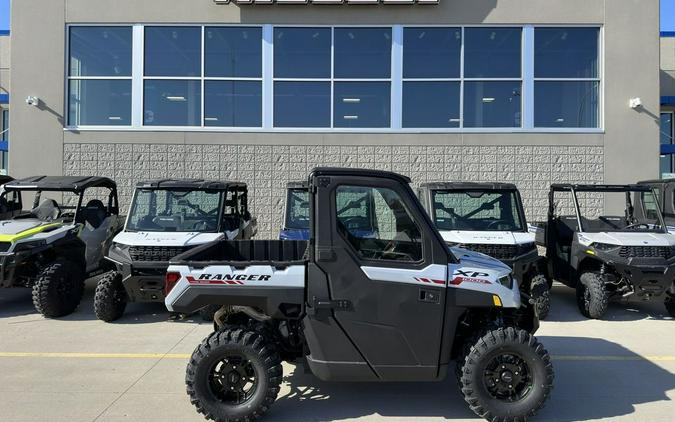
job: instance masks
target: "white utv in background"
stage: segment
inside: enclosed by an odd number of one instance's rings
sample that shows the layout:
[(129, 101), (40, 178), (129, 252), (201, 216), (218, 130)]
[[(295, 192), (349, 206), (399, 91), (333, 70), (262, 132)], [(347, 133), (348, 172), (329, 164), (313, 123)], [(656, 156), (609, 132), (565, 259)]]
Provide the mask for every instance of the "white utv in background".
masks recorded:
[[(192, 179), (163, 179), (141, 182), (137, 184), (124, 230), (115, 237), (107, 258), (117, 268), (101, 278), (97, 286), (94, 305), (97, 318), (110, 323), (122, 316), (128, 302), (164, 302), (164, 277), (170, 259), (194, 247), (216, 240), (249, 239), (257, 233), (257, 220), (251, 216), (248, 207), (248, 194), (247, 185), (239, 182)], [(207, 319), (213, 314), (206, 308), (201, 314)]]
[(452, 246), (457, 246), (488, 255), (503, 262), (513, 269), (513, 273), (524, 296), (533, 302), (539, 319), (545, 319), (550, 309), (550, 294), (551, 280), (548, 276), (545, 258), (539, 256), (535, 241), (535, 235), (529, 232), (520, 194), (516, 186), (508, 183), (438, 182), (422, 184), (418, 191), (419, 198), (446, 242)]
[[(550, 187), (548, 221), (539, 225), (537, 233), (537, 242), (546, 247), (548, 262), (553, 277), (576, 290), (578, 307), (582, 314), (589, 318), (602, 318), (606, 311), (610, 300), (663, 300), (671, 316), (675, 316), (673, 301), (675, 293), (675, 236), (668, 233), (660, 208), (651, 187), (644, 185), (589, 185), (555, 184)], [(604, 201), (606, 209), (623, 209), (622, 214), (591, 216), (581, 206), (579, 196), (597, 195), (592, 200)], [(656, 205), (651, 212), (641, 216), (636, 215), (632, 199), (637, 195)], [(571, 205), (569, 209), (560, 209), (560, 197), (566, 197)]]
[[(198, 412), (217, 422), (250, 421), (261, 417), (276, 400), (283, 377), (281, 361), (303, 360), (317, 377), (326, 381), (442, 381), (451, 367), (455, 366), (462, 394), (472, 411), (490, 421), (523, 421), (542, 408), (551, 390), (554, 374), (548, 353), (533, 335), (539, 324), (532, 306), (522, 299), (509, 267), (493, 258), (463, 249), (448, 247), (409, 186), (410, 179), (394, 173), (373, 170), (317, 168), (309, 175), (309, 240), (218, 241), (196, 248), (173, 259), (166, 275), (166, 305), (170, 311), (189, 313), (211, 304), (223, 305), (214, 318), (216, 330), (195, 349), (186, 371), (187, 391)], [(356, 201), (365, 195), (373, 200), (375, 229), (367, 233), (352, 225), (353, 214), (340, 212), (341, 205)]]
[[(85, 279), (111, 269), (109, 262), (104, 259), (113, 237), (122, 228), (115, 181), (102, 177), (66, 176), (37, 176), (5, 183), (1, 188), (0, 205), (2, 212), (11, 218), (0, 221), (0, 287), (32, 287), (33, 302), (36, 310), (46, 317), (55, 318), (72, 313), (80, 303), (83, 294)], [(24, 203), (33, 198), (32, 209), (22, 212)], [(60, 198), (59, 202), (51, 198)]]

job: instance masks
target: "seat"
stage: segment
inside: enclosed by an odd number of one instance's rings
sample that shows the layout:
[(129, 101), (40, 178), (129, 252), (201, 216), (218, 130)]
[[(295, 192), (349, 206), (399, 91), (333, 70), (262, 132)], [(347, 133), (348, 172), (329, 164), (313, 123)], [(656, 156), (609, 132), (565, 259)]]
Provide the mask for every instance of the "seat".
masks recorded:
[(31, 210), (30, 213), (33, 217), (43, 221), (52, 221), (56, 219), (61, 215), (61, 211), (58, 204), (55, 200), (51, 199), (45, 199), (36, 207)]
[(88, 223), (95, 229), (101, 226), (107, 216), (106, 208), (102, 201), (95, 199), (89, 201), (84, 208), (80, 211), (81, 215), (80, 220)]

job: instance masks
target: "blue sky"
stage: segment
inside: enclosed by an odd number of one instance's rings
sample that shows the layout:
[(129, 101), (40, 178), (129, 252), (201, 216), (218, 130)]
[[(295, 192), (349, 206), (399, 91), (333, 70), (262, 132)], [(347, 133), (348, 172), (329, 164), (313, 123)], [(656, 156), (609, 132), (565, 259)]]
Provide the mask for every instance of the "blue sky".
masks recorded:
[[(661, 31), (675, 31), (675, 0), (661, 0)], [(10, 0), (0, 0), (0, 30), (4, 30), (9, 29), (9, 6)]]

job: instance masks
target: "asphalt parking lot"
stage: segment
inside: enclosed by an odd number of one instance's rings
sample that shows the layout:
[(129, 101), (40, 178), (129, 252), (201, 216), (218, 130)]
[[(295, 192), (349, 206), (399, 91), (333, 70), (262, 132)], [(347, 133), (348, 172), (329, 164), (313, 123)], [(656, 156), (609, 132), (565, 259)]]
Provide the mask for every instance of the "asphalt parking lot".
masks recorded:
[[(211, 329), (210, 324), (190, 319), (171, 323), (162, 305), (130, 305), (124, 318), (117, 323), (109, 324), (97, 321), (93, 313), (93, 285), (91, 280), (79, 312), (60, 320), (46, 320), (33, 311), (28, 290), (16, 289), (0, 290), (0, 420), (4, 422), (27, 421), (201, 421), (185, 394), (183, 378), (187, 356)], [(573, 290), (556, 285), (551, 316), (536, 334), (553, 356), (556, 375), (554, 394), (536, 421), (585, 421), (589, 420), (648, 421), (672, 421), (675, 414), (675, 325), (660, 303), (612, 305), (605, 321), (590, 321), (582, 318), (576, 308)], [(323, 383), (291, 365), (285, 365), (285, 382), (277, 402), (264, 421), (327, 421), (331, 420), (398, 421), (480, 420), (470, 412), (460, 396), (453, 377), (442, 383), (380, 384)]]

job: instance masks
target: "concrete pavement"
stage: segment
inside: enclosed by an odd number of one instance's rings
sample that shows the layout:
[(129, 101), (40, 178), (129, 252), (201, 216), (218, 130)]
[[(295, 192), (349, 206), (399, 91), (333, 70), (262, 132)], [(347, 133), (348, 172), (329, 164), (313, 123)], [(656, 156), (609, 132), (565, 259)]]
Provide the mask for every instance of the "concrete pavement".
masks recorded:
[[(184, 373), (187, 357), (211, 329), (210, 324), (194, 320), (170, 322), (162, 305), (130, 305), (124, 318), (117, 323), (107, 324), (96, 320), (92, 310), (93, 286), (90, 281), (81, 309), (71, 316), (58, 320), (46, 320), (33, 312), (29, 291), (20, 289), (0, 290), (0, 421), (11, 422), (44, 420), (70, 422), (89, 421), (203, 421), (190, 404), (184, 389)], [(628, 421), (673, 421), (675, 411), (675, 321), (666, 316), (662, 303), (612, 305), (605, 321), (587, 321), (577, 312), (573, 290), (557, 285), (554, 289), (552, 313), (537, 335), (554, 358), (556, 377), (554, 394), (536, 420), (543, 421), (599, 420)], [(278, 401), (264, 420), (301, 422), (337, 420), (344, 421), (437, 421), (452, 419), (477, 421), (460, 396), (453, 376), (442, 383), (385, 384), (323, 383), (291, 364), (284, 366), (285, 382)]]

